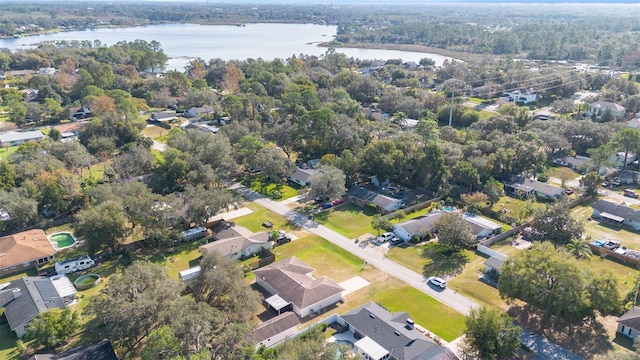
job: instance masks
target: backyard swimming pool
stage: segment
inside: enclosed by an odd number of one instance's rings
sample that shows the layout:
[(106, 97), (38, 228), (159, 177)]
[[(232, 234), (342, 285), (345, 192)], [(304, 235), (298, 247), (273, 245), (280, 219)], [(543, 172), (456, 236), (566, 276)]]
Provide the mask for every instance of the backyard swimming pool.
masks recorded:
[(53, 234), (49, 236), (49, 240), (53, 243), (55, 248), (60, 249), (69, 247), (75, 244), (76, 241), (72, 234), (67, 232), (63, 232), (59, 233)]

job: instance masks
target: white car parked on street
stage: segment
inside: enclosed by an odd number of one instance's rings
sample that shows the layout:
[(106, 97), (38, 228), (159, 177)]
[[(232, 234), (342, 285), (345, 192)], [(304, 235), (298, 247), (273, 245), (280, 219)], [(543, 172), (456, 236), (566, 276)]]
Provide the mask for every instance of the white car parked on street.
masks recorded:
[(432, 277), (434, 276), (427, 278), (427, 282), (444, 289), (447, 287), (447, 283), (444, 279), (437, 277)]

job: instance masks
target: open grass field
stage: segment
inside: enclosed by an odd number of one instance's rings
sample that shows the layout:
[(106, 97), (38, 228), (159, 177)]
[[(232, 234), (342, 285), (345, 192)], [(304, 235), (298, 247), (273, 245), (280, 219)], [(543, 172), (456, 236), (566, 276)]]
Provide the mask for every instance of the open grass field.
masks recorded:
[(531, 217), (535, 210), (546, 207), (544, 203), (540, 203), (532, 200), (524, 200), (505, 195), (498, 200), (491, 208), (493, 211), (503, 213), (505, 218), (509, 217), (521, 222)]
[(467, 297), (472, 299), (480, 304), (502, 309), (507, 311), (508, 305), (501, 299), (497, 288), (491, 286), (479, 280), (480, 276), (484, 270), (484, 263), (486, 258), (475, 252), (469, 251), (465, 251), (468, 261), (462, 272), (452, 279), (448, 281), (448, 287)]
[(377, 234), (377, 231), (371, 225), (372, 216), (376, 214), (375, 209), (368, 207), (361, 207), (350, 203), (346, 203), (342, 205), (320, 213), (315, 215), (315, 220), (320, 223), (332, 229), (349, 238), (355, 238), (364, 234)]
[(259, 193), (269, 197), (275, 200), (284, 200), (298, 195), (298, 190), (286, 184), (274, 184), (263, 178), (258, 176), (247, 178), (242, 181), (242, 184), (246, 186)]

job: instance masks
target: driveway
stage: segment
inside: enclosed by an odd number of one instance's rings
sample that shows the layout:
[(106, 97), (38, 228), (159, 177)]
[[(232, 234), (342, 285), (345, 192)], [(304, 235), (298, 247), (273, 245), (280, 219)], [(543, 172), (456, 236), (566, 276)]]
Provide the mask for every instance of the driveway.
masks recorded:
[(352, 240), (310, 219), (305, 215), (290, 209), (285, 204), (279, 203), (265, 197), (238, 183), (233, 183), (230, 188), (250, 200), (274, 212), (283, 216), (297, 225), (304, 228), (308, 231), (329, 241), (378, 268), (401, 280), (463, 314), (468, 314), (471, 309), (480, 305), (450, 289), (437, 290), (428, 285), (424, 276), (409, 269), (387, 258), (373, 247), (361, 247)]

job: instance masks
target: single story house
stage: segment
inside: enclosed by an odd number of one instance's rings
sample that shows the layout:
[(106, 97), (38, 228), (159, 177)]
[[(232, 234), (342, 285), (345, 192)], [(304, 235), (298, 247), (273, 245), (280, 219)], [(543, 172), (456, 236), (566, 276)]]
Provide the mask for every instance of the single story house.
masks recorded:
[(214, 241), (199, 247), (200, 251), (203, 255), (207, 253), (216, 252), (224, 256), (235, 260), (250, 257), (263, 251), (271, 249), (273, 245), (273, 241), (270, 238), (270, 234), (266, 232), (262, 232), (247, 236), (240, 236)]
[(0, 146), (17, 146), (30, 141), (39, 141), (45, 137), (40, 130), (34, 130), (32, 131), (26, 131), (22, 132), (16, 131), (5, 132), (0, 134)]
[(397, 237), (406, 242), (410, 241), (415, 236), (422, 238), (428, 234), (435, 232), (435, 225), (440, 218), (446, 212), (440, 211), (433, 211), (423, 216), (412, 219), (396, 224), (393, 231)]
[(611, 102), (603, 101), (596, 101), (598, 102), (590, 103), (589, 106), (588, 115), (598, 117), (603, 115), (607, 111), (611, 111), (615, 118), (623, 118), (626, 113), (626, 109), (622, 106)]
[(485, 268), (484, 273), (491, 278), (497, 278), (500, 272), (500, 270), (509, 257), (504, 254), (496, 252), (492, 255), (484, 262)]
[(92, 117), (93, 113), (91, 109), (87, 107), (83, 106), (81, 107), (73, 107), (69, 109), (70, 115), (70, 120), (80, 120)]
[(291, 306), (292, 310), (301, 318), (318, 313), (325, 308), (344, 301), (342, 294), (344, 288), (326, 276), (317, 279), (312, 276), (314, 269), (296, 257), (291, 257), (255, 270), (256, 282), (272, 296), (265, 300), (270, 307), (279, 312), (283, 309)]
[(343, 326), (347, 326), (355, 341), (353, 347), (354, 351), (362, 355), (365, 359), (376, 360), (390, 359), (405, 360), (458, 360), (457, 356), (448, 348), (437, 344), (430, 338), (416, 328), (415, 323), (406, 312), (391, 313), (387, 310), (374, 302), (370, 302), (341, 316), (338, 322), (344, 322)]
[(568, 167), (574, 170), (582, 170), (586, 168), (590, 164), (591, 160), (589, 157), (581, 156), (563, 156), (561, 157), (557, 157), (552, 160), (553, 163), (557, 165)]
[(532, 103), (537, 101), (538, 97), (536, 93), (523, 90), (513, 90), (513, 91), (502, 93), (504, 94), (500, 96), (500, 100), (510, 102), (527, 104)]
[(289, 181), (298, 185), (304, 187), (308, 185), (312, 185), (310, 179), (320, 171), (313, 169), (303, 169), (298, 167), (294, 173), (288, 178)]
[(6, 236), (0, 238), (0, 276), (15, 272), (21, 271), (28, 268), (41, 266), (51, 261), (56, 251), (45, 234), (42, 229), (33, 229)]
[(17, 337), (23, 337), (29, 324), (41, 313), (53, 308), (67, 309), (68, 299), (72, 297), (75, 298), (75, 291), (72, 295), (69, 286), (75, 289), (66, 276), (55, 280), (45, 277), (25, 277), (0, 285), (0, 307), (4, 307), (4, 312), (10, 327), (16, 333)]
[(509, 180), (503, 182), (506, 191), (516, 196), (525, 197), (532, 195), (553, 199), (562, 197), (565, 193), (565, 189), (525, 177), (521, 175), (516, 176), (512, 176)]
[(194, 129), (202, 131), (211, 133), (216, 134), (219, 132), (220, 128), (216, 126), (212, 125), (210, 121), (205, 121), (207, 122), (193, 122), (187, 125), (186, 128), (189, 129)]
[(293, 312), (287, 311), (271, 319), (264, 322), (254, 329), (249, 339), (256, 344), (256, 348), (260, 348), (262, 346), (269, 348), (276, 346), (281, 342), (297, 334), (297, 328), (301, 323), (297, 315)]
[(119, 360), (110, 341), (106, 339), (101, 340), (101, 341), (76, 348), (70, 350), (59, 354), (35, 354), (28, 360)]
[[(423, 216), (405, 221), (401, 223), (395, 224), (393, 232), (397, 237), (406, 242), (410, 241), (414, 237), (423, 237), (428, 234), (436, 232), (436, 223), (445, 212), (439, 210), (435, 210)], [(480, 216), (468, 213), (464, 213), (463, 218), (468, 224), (471, 231), (478, 239), (487, 238), (500, 232), (502, 225)]]
[(179, 120), (176, 112), (174, 111), (162, 111), (160, 112), (155, 112), (151, 114), (151, 119), (162, 122), (167, 122)]
[(624, 313), (617, 321), (618, 325), (617, 332), (626, 336), (634, 340), (640, 333), (640, 307), (634, 306), (632, 309)]
[(499, 233), (502, 228), (502, 225), (481, 216), (469, 213), (465, 213), (463, 216), (464, 220), (468, 223), (472, 233), (476, 236), (477, 239), (481, 239), (490, 237)]
[(217, 252), (222, 255), (236, 260), (252, 256), (261, 252), (272, 248), (273, 243), (268, 232), (262, 232), (254, 233), (246, 228), (239, 226), (232, 222), (227, 222), (221, 219), (211, 228), (213, 236), (215, 240), (199, 247), (200, 252), (203, 254), (213, 252)]
[(356, 204), (363, 206), (371, 205), (375, 206), (377, 210), (383, 214), (386, 214), (403, 208), (405, 204), (402, 200), (376, 193), (359, 186), (354, 186), (347, 190), (347, 194), (346, 198)]
[(600, 221), (620, 226), (625, 225), (630, 227), (636, 230), (640, 230), (640, 211), (623, 205), (604, 200), (599, 200), (592, 205), (593, 212), (592, 217)]

